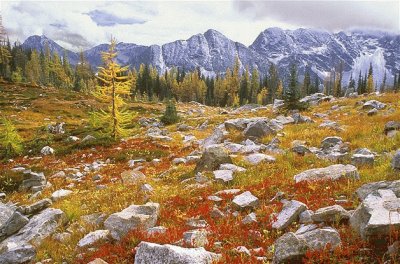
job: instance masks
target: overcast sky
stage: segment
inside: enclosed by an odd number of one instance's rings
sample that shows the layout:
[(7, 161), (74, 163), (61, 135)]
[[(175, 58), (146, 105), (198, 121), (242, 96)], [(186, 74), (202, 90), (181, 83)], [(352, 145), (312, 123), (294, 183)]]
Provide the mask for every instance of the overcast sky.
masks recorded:
[(54, 40), (59, 44), (69, 49), (76, 50), (89, 48), (98, 44), (108, 42), (111, 36), (116, 37), (118, 41), (145, 45), (162, 44), (179, 39), (186, 39), (195, 34), (202, 33), (211, 28), (216, 29), (233, 40), (249, 45), (253, 42), (259, 33), (269, 27), (280, 27), (286, 29), (295, 29), (301, 27), (307, 27), (323, 29), (330, 31), (350, 30), (356, 28), (371, 28), (400, 33), (400, 0), (355, 1), (351, 0), (337, 1), (322, 0), (318, 1), (240, 1), (236, 0), (224, 1), (130, 1), (123, 2), (109, 1), (47, 1), (43, 2), (31, 1), (8, 1), (0, 0), (3, 23), (12, 41), (18, 40), (22, 42), (30, 35), (45, 35)]

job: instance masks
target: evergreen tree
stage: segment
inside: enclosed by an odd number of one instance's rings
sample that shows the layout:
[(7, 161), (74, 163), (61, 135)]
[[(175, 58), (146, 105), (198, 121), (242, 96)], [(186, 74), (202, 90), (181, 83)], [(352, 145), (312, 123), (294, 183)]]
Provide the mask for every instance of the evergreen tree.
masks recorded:
[(355, 92), (355, 80), (353, 78), (352, 74), (351, 74), (348, 87), (348, 91), (351, 92)]
[(168, 125), (176, 123), (179, 121), (179, 116), (178, 116), (175, 104), (175, 100), (168, 100), (167, 104), (166, 105), (166, 109), (163, 116), (160, 119), (160, 121), (166, 125)]
[(248, 101), (252, 103), (256, 103), (256, 100), (257, 94), (260, 88), (259, 73), (257, 69), (255, 68), (253, 68), (250, 85), (250, 92), (248, 97)]
[(318, 93), (319, 91), (319, 89), (320, 81), (318, 76), (316, 76), (314, 80), (314, 85), (312, 87), (311, 94)]
[(284, 96), (284, 109), (288, 111), (297, 109), (298, 110), (303, 110), (307, 108), (307, 106), (299, 101), (300, 97), (300, 96), (297, 83), (297, 68), (295, 64), (292, 64), (290, 68), (289, 84), (288, 89), (286, 89)]
[(0, 145), (1, 145), (4, 152), (3, 151), (3, 156), (7, 158), (12, 157), (21, 153), (22, 153), (23, 148), (22, 144), (22, 140), (17, 131), (13, 123), (9, 119), (3, 118), (2, 122), (3, 124), (0, 135)]
[(385, 70), (383, 79), (380, 89), (380, 93), (384, 93), (386, 89), (386, 83), (387, 79), (386, 70)]
[(305, 96), (310, 94), (311, 79), (310, 72), (310, 68), (308, 64), (305, 68), (305, 73), (303, 82), (302, 91), (302, 96)]
[(278, 83), (278, 87), (276, 93), (276, 98), (278, 99), (282, 99), (283, 97), (283, 85), (281, 80), (279, 80)]
[(242, 105), (243, 105), (248, 102), (249, 86), (249, 73), (248, 68), (247, 66), (245, 72), (243, 75), (241, 79), (241, 81), (239, 93), (239, 104)]
[(36, 50), (33, 50), (31, 54), (31, 58), (30, 59), (27, 63), (25, 73), (26, 71), (27, 79), (28, 81), (34, 85), (35, 85), (39, 84), (40, 80), (40, 60), (39, 55)]
[(361, 69), (360, 71), (357, 85), (357, 92), (359, 95), (362, 94), (362, 87), (363, 83), (362, 78)]
[(263, 87), (267, 87), (268, 95), (268, 102), (273, 102), (276, 97), (279, 81), (279, 76), (277, 68), (275, 64), (273, 63), (271, 63), (269, 69), (268, 68), (268, 73), (269, 77), (267, 82), (264, 83)]
[(94, 125), (103, 128), (105, 133), (116, 139), (120, 137), (128, 135), (129, 130), (127, 128), (134, 115), (129, 111), (125, 109), (126, 105), (126, 102), (124, 98), (130, 94), (131, 81), (132, 81), (128, 74), (128, 66), (122, 67), (114, 61), (117, 56), (117, 53), (115, 49), (116, 43), (115, 39), (111, 39), (111, 44), (107, 52), (102, 52), (102, 59), (104, 63), (105, 67), (99, 67), (99, 71), (98, 78), (100, 82), (94, 94), (95, 97), (102, 102), (107, 103), (109, 106), (105, 109), (93, 113), (92, 120)]
[(373, 76), (373, 72), (372, 63), (370, 63), (370, 67), (369, 67), (367, 83), (366, 90), (367, 93), (371, 93), (375, 91), (374, 84)]

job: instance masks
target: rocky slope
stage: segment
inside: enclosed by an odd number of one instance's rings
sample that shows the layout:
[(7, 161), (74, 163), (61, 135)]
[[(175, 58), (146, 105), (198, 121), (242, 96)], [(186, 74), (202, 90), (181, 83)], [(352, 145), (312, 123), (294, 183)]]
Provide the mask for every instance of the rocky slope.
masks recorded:
[(130, 108), (141, 114), (132, 121), (132, 127), (136, 127), (131, 137), (115, 142), (103, 138), (88, 126), (88, 110), (98, 104), (89, 96), (59, 89), (0, 84), (0, 100), (3, 114), (12, 118), (24, 140), (25, 154), (0, 163), (0, 224), (0, 263), (131, 263), (261, 263), (265, 262), (284, 263), (349, 263), (399, 263), (399, 241), (396, 235), (400, 228), (400, 183), (398, 179), (400, 166), (400, 110), (398, 94), (371, 95), (337, 99), (319, 93), (303, 98), (313, 106), (307, 112), (284, 115), (279, 111), (280, 102), (266, 106), (246, 106), (236, 109), (213, 108), (196, 103), (176, 105), (182, 120), (179, 124), (164, 127), (158, 119), (164, 106), (151, 103), (130, 103)]
[[(119, 43), (117, 46), (119, 62), (130, 65), (137, 68), (141, 63), (152, 64), (161, 72), (175, 66), (189, 70), (199, 67), (204, 74), (208, 75), (223, 74), (227, 68), (232, 66), (237, 55), (240, 61), (242, 70), (248, 65), (258, 69), (265, 74), (271, 62), (277, 64), (281, 74), (286, 74), (289, 65), (294, 62), (298, 64), (301, 75), (306, 64), (311, 65), (313, 73), (324, 79), (330, 71), (343, 61), (345, 76), (344, 81), (346, 85), (350, 75), (358, 76), (360, 70), (366, 72), (371, 62), (375, 70), (375, 80), (380, 83), (386, 70), (388, 77), (388, 82), (392, 81), (393, 75), (400, 70), (399, 51), (400, 36), (382, 32), (364, 32), (358, 31), (347, 33), (343, 32), (335, 33), (310, 29), (284, 30), (277, 28), (269, 28), (262, 32), (249, 47), (229, 39), (218, 31), (211, 29), (202, 34), (195, 35), (186, 40), (179, 40), (159, 46), (157, 45), (147, 46), (125, 43)], [(44, 43), (48, 41), (51, 50), (55, 50), (62, 54), (62, 48), (54, 42), (45, 37), (31, 36), (22, 44), (26, 48), (32, 48), (43, 50)], [(97, 66), (101, 65), (100, 51), (106, 50), (108, 46), (104, 43), (84, 52), (92, 66)], [(76, 63), (78, 58), (76, 53), (68, 52), (71, 63)]]

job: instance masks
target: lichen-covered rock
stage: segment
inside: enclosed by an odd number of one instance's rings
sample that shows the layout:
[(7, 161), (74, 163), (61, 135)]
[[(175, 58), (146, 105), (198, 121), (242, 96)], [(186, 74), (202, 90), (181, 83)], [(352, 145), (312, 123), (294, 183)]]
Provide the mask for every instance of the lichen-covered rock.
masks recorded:
[(225, 148), (221, 146), (212, 146), (210, 147), (205, 149), (203, 153), (201, 158), (197, 164), (195, 170), (195, 172), (207, 171), (212, 171), (218, 169), (221, 164), (228, 163), (232, 163), (232, 160), (229, 155)]
[(225, 183), (229, 182), (233, 180), (233, 171), (229, 170), (217, 170), (213, 172), (215, 180), (219, 180)]
[(290, 200), (292, 201), (286, 201), (281, 211), (277, 216), (276, 220), (272, 223), (272, 228), (279, 230), (282, 230), (286, 228), (293, 222), (297, 220), (298, 220), (300, 213), (301, 213), (307, 209), (307, 207), (305, 204), (295, 200)]
[(259, 199), (253, 195), (248, 191), (234, 197), (233, 201), (233, 205), (240, 209), (254, 208), (258, 206), (259, 204)]
[(315, 225), (309, 225), (307, 226), (303, 226), (298, 230), (294, 233), (290, 232), (285, 234), (276, 240), (274, 246), (275, 250), (274, 254), (273, 263), (279, 264), (282, 263), (302, 263), (302, 259), (307, 251), (308, 250), (321, 250), (325, 248), (329, 243), (331, 251), (341, 245), (340, 235), (335, 229), (328, 227), (319, 228)]
[(400, 170), (400, 150), (397, 150), (394, 156), (393, 157), (391, 164), (393, 169), (398, 170)]
[(117, 240), (121, 239), (125, 235), (130, 231), (134, 229), (140, 228), (147, 229), (151, 227), (154, 227), (157, 221), (159, 212), (159, 203), (148, 203), (144, 205), (132, 205), (126, 208), (120, 212), (112, 214), (106, 219), (104, 223), (104, 227), (110, 231), (113, 238)]
[(255, 139), (261, 138), (268, 135), (275, 135), (277, 131), (270, 126), (263, 120), (259, 120), (251, 123), (247, 125), (246, 129), (243, 132), (244, 136), (247, 138), (257, 138)]
[(272, 156), (266, 154), (260, 153), (256, 153), (246, 156), (245, 159), (246, 161), (253, 165), (256, 165), (262, 162), (272, 163), (276, 161), (276, 159)]
[(380, 238), (385, 238), (389, 237), (390, 233), (396, 230), (400, 230), (400, 200), (392, 190), (388, 189), (379, 189), (367, 195), (365, 198), (352, 215), (350, 221), (351, 226), (363, 239), (371, 241), (379, 241)]
[(12, 242), (0, 245), (0, 263), (5, 264), (18, 264), (27, 263), (33, 260), (36, 254), (36, 251), (34, 247), (28, 243), (15, 243)]
[(362, 185), (361, 187), (357, 189), (356, 193), (360, 200), (364, 200), (368, 195), (380, 189), (389, 190), (390, 190), (398, 197), (400, 197), (400, 180), (395, 180), (397, 181), (385, 181), (373, 182)]
[(185, 248), (177, 246), (171, 245), (162, 245), (146, 242), (141, 242), (136, 249), (135, 261), (133, 262), (136, 264), (172, 263), (175, 264), (210, 264), (218, 260), (222, 257), (218, 254), (206, 251), (203, 247), (197, 248)]
[(351, 165), (336, 164), (323, 168), (319, 168), (307, 170), (294, 176), (296, 183), (304, 181), (308, 181), (329, 180), (338, 180), (342, 178), (346, 178), (355, 180), (359, 180), (359, 174), (357, 169), (355, 166)]
[(274, 255), (273, 262), (277, 264), (284, 263), (301, 263), (302, 259), (305, 254), (307, 250), (307, 246), (305, 240), (296, 236), (293, 232), (289, 232), (278, 238), (275, 242), (274, 246), (275, 250)]
[(110, 237), (110, 231), (108, 230), (94, 230), (96, 231), (91, 232), (86, 235), (81, 239), (79, 241), (77, 245), (80, 248), (91, 246), (101, 241), (107, 241)]
[(350, 218), (350, 213), (341, 206), (339, 205), (332, 205), (334, 206), (323, 207), (325, 208), (320, 208), (314, 212), (314, 213), (311, 217), (314, 222), (334, 222), (338, 221), (347, 220)]
[(353, 164), (357, 166), (360, 165), (373, 165), (375, 157), (374, 153), (372, 153), (369, 149), (363, 148), (362, 148), (355, 151), (351, 158)]

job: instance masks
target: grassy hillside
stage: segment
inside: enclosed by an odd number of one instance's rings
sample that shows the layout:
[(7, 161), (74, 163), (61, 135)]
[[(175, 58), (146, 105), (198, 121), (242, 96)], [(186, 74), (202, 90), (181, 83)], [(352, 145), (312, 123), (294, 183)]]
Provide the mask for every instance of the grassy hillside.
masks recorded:
[[(282, 205), (278, 202), (269, 202), (278, 191), (285, 192), (289, 197), (307, 204), (311, 210), (334, 204), (336, 199), (348, 199), (343, 206), (347, 209), (355, 209), (359, 203), (354, 191), (363, 184), (374, 181), (399, 179), (399, 174), (391, 169), (390, 163), (393, 152), (400, 146), (400, 135), (390, 138), (384, 134), (384, 126), (390, 120), (400, 120), (400, 94), (340, 99), (313, 107), (301, 114), (311, 117), (315, 123), (287, 124), (278, 136), (280, 142), (279, 147), (284, 150), (282, 154), (271, 153), (276, 159), (276, 163), (262, 163), (253, 167), (244, 161), (240, 155), (233, 156), (234, 163), (247, 169), (248, 171), (235, 174), (234, 180), (227, 184), (220, 183), (196, 184), (193, 179), (195, 163), (173, 165), (173, 158), (186, 156), (198, 147), (194, 144), (184, 144), (175, 124), (166, 127), (173, 140), (166, 142), (151, 140), (145, 135), (146, 129), (139, 126), (136, 121), (142, 117), (160, 117), (165, 107), (158, 103), (131, 103), (130, 108), (140, 114), (131, 122), (134, 129), (132, 137), (116, 142), (103, 138), (89, 127), (88, 114), (98, 104), (91, 96), (52, 88), (42, 88), (0, 83), (0, 115), (8, 117), (14, 122), (24, 141), (24, 154), (9, 161), (0, 164), (0, 190), (7, 193), (6, 201), (26, 205), (49, 196), (55, 191), (61, 189), (71, 189), (73, 194), (54, 203), (52, 207), (62, 209), (68, 217), (68, 225), (58, 231), (63, 232), (68, 230), (72, 235), (63, 244), (48, 237), (38, 250), (36, 261), (42, 261), (50, 258), (56, 263), (86, 263), (98, 256), (110, 263), (133, 263), (134, 248), (141, 241), (151, 241), (157, 243), (173, 243), (182, 238), (182, 234), (189, 229), (185, 224), (188, 218), (200, 218), (206, 220), (210, 227), (209, 244), (205, 249), (223, 254), (222, 263), (259, 263), (255, 258), (233, 251), (237, 246), (245, 246), (249, 249), (262, 248), (262, 254), (267, 261), (272, 259), (274, 242), (282, 233), (271, 228), (271, 214), (281, 211)], [(342, 180), (334, 182), (295, 183), (292, 176), (307, 169), (323, 167), (334, 163), (317, 158), (313, 153), (301, 156), (290, 151), (292, 140), (303, 140), (310, 146), (318, 146), (326, 136), (339, 136), (349, 144), (350, 151), (360, 148), (367, 148), (379, 154), (373, 166), (359, 167), (360, 181)], [(132, 204), (141, 204), (147, 201), (159, 202), (161, 207), (158, 225), (168, 228), (166, 233), (148, 237), (144, 232), (133, 231), (120, 242), (99, 244), (94, 250), (78, 250), (75, 245), (85, 234), (97, 228), (87, 223), (80, 216), (101, 212), (107, 215), (120, 211)], [(307, 253), (305, 263), (357, 263), (378, 262), (382, 256), (378, 251), (361, 250), (370, 246), (356, 236), (345, 223), (333, 223), (341, 236), (343, 246), (332, 254), (328, 251)], [(203, 139), (212, 133), (214, 127), (228, 119), (259, 116), (272, 118), (276, 116), (271, 107), (254, 112), (248, 111), (223, 114), (222, 109), (179, 103), (177, 107), (184, 123), (195, 128), (208, 119), (209, 127), (202, 131), (194, 129), (181, 134), (192, 134), (198, 139)], [(206, 198), (218, 191), (235, 188), (250, 192), (260, 199), (260, 205), (255, 211), (258, 222), (246, 225), (240, 222), (249, 212), (241, 212), (237, 215), (216, 219), (210, 216), (214, 203)], [(31, 198), (31, 193), (18, 191), (17, 187), (22, 179), (20, 174), (10, 170), (17, 165), (37, 171), (43, 171), (52, 186), (45, 189), (39, 197)], [(143, 193), (140, 184), (129, 185), (122, 182), (121, 173), (129, 169), (128, 160), (145, 158), (141, 171), (147, 176), (145, 181), (155, 189), (152, 193)], [(97, 171), (89, 172), (80, 182), (67, 178), (51, 178), (61, 170), (68, 172), (75, 168), (82, 171), (85, 165), (100, 160), (106, 164)], [(366, 111), (361, 109), (360, 100), (376, 99), (389, 105), (375, 116), (368, 116)], [(324, 118), (315, 117), (315, 113), (326, 113), (328, 119), (337, 122), (344, 130), (340, 131), (319, 127)], [(65, 122), (66, 134), (54, 135), (46, 131), (47, 124)], [(85, 143), (67, 141), (68, 136), (76, 136), (82, 139), (88, 135), (96, 136), (96, 140)], [(42, 157), (40, 151), (46, 144), (54, 148), (56, 154)], [(219, 208), (228, 208), (233, 195), (222, 195), (223, 200), (218, 204)], [(230, 133), (226, 138), (239, 143), (244, 137), (239, 133)], [(204, 113), (189, 114), (192, 109), (205, 109)], [(298, 224), (289, 226), (289, 231), (298, 230)], [(262, 143), (269, 143), (272, 137), (262, 138)], [(222, 247), (213, 247), (216, 241), (222, 242)], [(101, 175), (101, 180), (93, 181), (94, 175)], [(159, 163), (153, 163), (152, 159), (161, 159)], [(206, 177), (212, 178), (212, 173), (205, 173)], [(349, 158), (341, 163), (351, 163)]]

